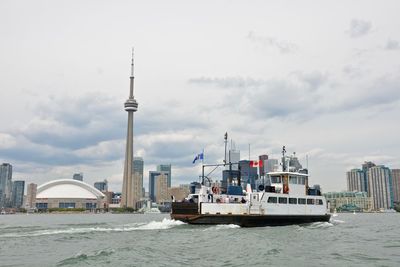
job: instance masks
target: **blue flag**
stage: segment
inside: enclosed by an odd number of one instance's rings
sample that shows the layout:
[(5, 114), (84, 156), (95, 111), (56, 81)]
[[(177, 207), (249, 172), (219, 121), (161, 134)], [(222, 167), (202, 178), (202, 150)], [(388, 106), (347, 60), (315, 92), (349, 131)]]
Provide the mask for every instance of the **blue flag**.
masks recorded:
[(204, 158), (204, 152), (203, 152), (199, 154), (195, 156), (195, 157), (192, 163), (194, 164), (196, 161), (197, 160), (203, 160)]

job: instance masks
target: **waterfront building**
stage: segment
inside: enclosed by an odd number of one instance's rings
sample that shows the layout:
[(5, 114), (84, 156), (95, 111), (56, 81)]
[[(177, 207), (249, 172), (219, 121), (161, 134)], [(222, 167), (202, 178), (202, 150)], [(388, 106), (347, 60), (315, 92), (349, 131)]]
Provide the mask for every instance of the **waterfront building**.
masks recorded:
[(121, 202), (121, 207), (127, 207), (134, 208), (136, 205), (135, 200), (137, 200), (139, 196), (135, 196), (136, 191), (134, 191), (134, 187), (137, 182), (132, 181), (135, 177), (133, 174), (133, 154), (134, 156), (133, 147), (133, 139), (134, 117), (134, 112), (136, 112), (138, 108), (138, 104), (134, 97), (134, 63), (133, 52), (132, 54), (131, 70), (130, 83), (130, 92), (128, 100), (124, 104), (125, 109), (128, 113), (128, 121), (126, 143), (125, 158), (123, 180)]
[(95, 182), (94, 185), (95, 188), (102, 192), (107, 192), (108, 190), (108, 182), (106, 179), (103, 181)]
[(393, 193), (391, 172), (389, 168), (382, 165), (374, 166), (368, 169), (368, 196), (373, 197), (373, 210), (382, 210), (391, 209), (394, 207), (393, 198)]
[(279, 164), (278, 159), (268, 159), (265, 165), (265, 171), (266, 173), (271, 172), (278, 171), (279, 167)]
[(372, 197), (368, 196), (367, 192), (353, 192), (346, 191), (342, 192), (330, 192), (323, 194), (326, 198), (329, 203), (330, 207), (330, 211), (333, 212), (336, 210), (339, 212), (345, 212), (360, 211), (367, 212), (372, 210), (372, 202), (373, 204)]
[(0, 167), (0, 208), (5, 207), (10, 207), (11, 203), (12, 185), (12, 165), (8, 163), (3, 163)]
[(121, 205), (121, 193), (119, 192), (113, 192), (112, 197), (111, 204), (109, 204), (109, 207), (112, 208), (119, 208)]
[(370, 161), (365, 161), (362, 165), (362, 170), (364, 173), (364, 180), (365, 188), (361, 191), (364, 191), (369, 192), (368, 183), (368, 173), (369, 169), (375, 166), (376, 166), (376, 164)]
[(239, 161), (240, 170), (241, 182), (241, 187), (242, 185), (243, 189), (246, 189), (246, 185), (249, 184), (251, 185), (252, 189), (255, 189), (256, 183), (257, 178), (258, 180), (258, 172), (257, 174), (258, 168), (256, 167), (250, 167), (250, 162), (252, 161), (246, 160), (243, 160)]
[(392, 169), (391, 172), (392, 179), (393, 197), (393, 201), (397, 203), (400, 203), (400, 169)]
[(27, 209), (34, 209), (36, 206), (36, 200), (37, 188), (37, 184), (33, 183), (29, 183), (27, 189), (26, 206)]
[[(144, 161), (142, 157), (134, 157), (133, 164), (133, 170), (134, 176), (136, 173), (137, 179), (140, 179), (140, 181), (138, 181), (139, 187), (141, 188), (142, 192), (140, 192), (140, 197), (142, 197), (144, 196), (143, 191), (143, 186), (144, 168)], [(134, 180), (136, 179), (135, 177)]]
[(12, 207), (17, 208), (21, 208), (23, 204), (24, 196), (25, 185), (25, 181), (18, 180), (20, 181), (14, 181), (12, 187)]
[(161, 204), (167, 202), (171, 202), (171, 199), (169, 194), (168, 193), (168, 173), (166, 172), (161, 172), (160, 174), (155, 177), (155, 202), (158, 202), (156, 203)]
[(190, 192), (190, 188), (189, 185), (185, 185), (185, 186), (180, 185), (179, 187), (172, 187), (168, 188), (168, 195), (169, 195), (171, 200), (172, 200), (172, 196), (176, 201), (181, 201), (186, 197), (187, 197)]
[[(240, 151), (235, 149), (230, 149), (227, 156), (227, 165), (225, 167), (226, 170), (229, 170), (238, 171), (238, 163), (240, 160)], [(233, 163), (231, 166), (228, 163)]]
[(95, 188), (90, 185), (80, 181), (72, 179), (61, 179), (51, 181), (37, 187), (36, 204), (37, 209), (42, 210), (46, 210), (50, 208), (80, 208), (89, 209), (104, 208), (105, 195)]
[(133, 175), (133, 199), (135, 204), (135, 208), (139, 208), (138, 207), (137, 203), (140, 201), (143, 196), (143, 186), (142, 188), (143, 182), (143, 176), (136, 172)]
[(259, 177), (261, 177), (265, 176), (266, 170), (265, 172), (266, 168), (266, 163), (268, 159), (268, 155), (264, 154), (265, 155), (259, 155), (259, 161), (263, 162), (262, 163), (261, 167), (260, 165), (259, 168)]
[(364, 171), (359, 169), (353, 169), (347, 172), (346, 171), (347, 185), (347, 190), (349, 191), (353, 191), (368, 192), (368, 188), (366, 179), (365, 178), (366, 176)]
[(292, 153), (294, 154), (290, 156), (289, 161), (289, 167), (291, 171), (295, 171), (298, 172), (301, 168), (302, 170), (302, 166), (299, 161), (298, 158), (297, 158), (295, 153)]
[(167, 176), (170, 174), (168, 172), (150, 171), (149, 172), (149, 197), (153, 202), (157, 202), (156, 201), (157, 179), (158, 176), (163, 174)]
[(167, 172), (168, 174), (168, 187), (171, 187), (172, 174), (171, 171), (171, 164), (161, 164), (157, 166), (157, 171), (162, 172)]
[(105, 207), (109, 207), (110, 203), (111, 205), (112, 203), (114, 192), (108, 191), (102, 193), (105, 195)]
[(74, 180), (83, 181), (83, 173), (75, 173), (74, 175), (73, 173), (73, 178)]

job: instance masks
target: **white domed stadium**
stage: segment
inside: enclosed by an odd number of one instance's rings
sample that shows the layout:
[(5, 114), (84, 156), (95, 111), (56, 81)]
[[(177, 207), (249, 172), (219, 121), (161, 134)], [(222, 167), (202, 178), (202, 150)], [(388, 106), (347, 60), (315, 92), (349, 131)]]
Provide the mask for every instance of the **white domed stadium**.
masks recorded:
[(52, 208), (77, 208), (90, 209), (103, 208), (105, 200), (105, 195), (94, 187), (81, 181), (70, 179), (61, 179), (48, 182), (42, 185), (37, 188), (36, 203), (36, 207), (40, 210), (46, 210)]

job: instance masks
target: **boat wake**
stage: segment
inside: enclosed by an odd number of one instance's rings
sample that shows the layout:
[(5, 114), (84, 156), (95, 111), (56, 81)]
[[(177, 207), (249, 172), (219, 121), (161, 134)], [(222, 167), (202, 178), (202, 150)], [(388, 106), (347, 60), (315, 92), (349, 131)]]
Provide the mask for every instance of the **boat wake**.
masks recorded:
[(206, 231), (221, 230), (228, 229), (236, 229), (241, 227), (239, 225), (231, 224), (220, 224), (222, 225), (217, 225), (210, 227), (207, 228), (202, 231)]
[(332, 225), (336, 225), (340, 224), (345, 223), (345, 221), (336, 219), (332, 219), (331, 217), (330, 223), (334, 224)]
[(21, 237), (31, 237), (51, 235), (70, 234), (81, 234), (97, 232), (124, 232), (146, 230), (164, 230), (168, 229), (185, 224), (184, 222), (168, 219), (165, 218), (161, 221), (152, 221), (148, 223), (138, 223), (123, 225), (116, 227), (79, 227), (75, 228), (73, 227), (61, 229), (50, 229), (30, 231), (25, 231), (21, 233), (16, 232), (12, 233), (0, 234), (0, 238)]
[(312, 229), (321, 229), (328, 228), (334, 226), (334, 224), (330, 222), (316, 222), (309, 224), (305, 226), (305, 228)]
[(116, 251), (113, 249), (104, 249), (106, 250), (101, 250), (86, 254), (87, 253), (79, 253), (74, 256), (65, 259), (59, 262), (58, 262), (57, 266), (61, 266), (74, 265), (78, 264), (82, 262), (86, 262), (92, 260), (96, 260), (100, 258), (107, 257), (108, 257)]
[(186, 224), (185, 222), (170, 219), (164, 218), (161, 222), (159, 221), (153, 221), (144, 225), (137, 227), (136, 231), (137, 230), (161, 230), (173, 228), (173, 227)]

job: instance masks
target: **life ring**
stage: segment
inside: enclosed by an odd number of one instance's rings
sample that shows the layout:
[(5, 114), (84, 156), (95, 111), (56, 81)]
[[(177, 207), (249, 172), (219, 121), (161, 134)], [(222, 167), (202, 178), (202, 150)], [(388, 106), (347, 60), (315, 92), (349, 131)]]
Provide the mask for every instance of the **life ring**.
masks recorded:
[(219, 188), (215, 186), (213, 188), (212, 186), (212, 191), (214, 194), (218, 194), (219, 192)]
[(284, 184), (283, 189), (283, 193), (288, 193), (289, 192), (289, 188), (287, 184)]

